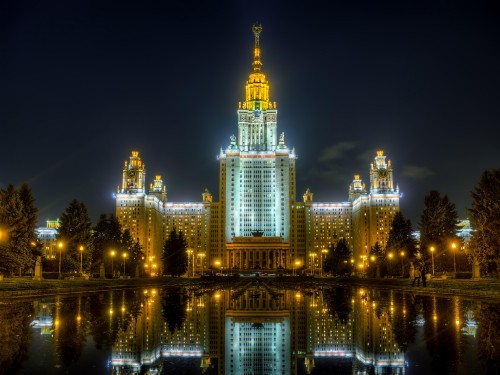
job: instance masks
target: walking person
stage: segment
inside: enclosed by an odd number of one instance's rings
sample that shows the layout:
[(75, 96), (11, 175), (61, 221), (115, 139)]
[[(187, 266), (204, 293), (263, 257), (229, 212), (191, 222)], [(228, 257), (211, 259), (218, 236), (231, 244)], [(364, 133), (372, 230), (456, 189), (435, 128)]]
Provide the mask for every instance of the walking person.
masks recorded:
[(420, 286), (420, 282), (421, 274), (420, 267), (416, 267), (414, 271), (414, 278), (412, 283), (412, 287), (414, 287), (416, 280), (418, 288)]

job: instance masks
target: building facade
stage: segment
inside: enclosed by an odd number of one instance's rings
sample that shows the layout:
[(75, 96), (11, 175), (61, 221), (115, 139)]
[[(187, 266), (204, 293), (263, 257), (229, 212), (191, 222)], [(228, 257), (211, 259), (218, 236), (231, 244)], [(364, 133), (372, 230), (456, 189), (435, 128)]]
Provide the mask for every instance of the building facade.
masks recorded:
[(122, 182), (116, 192), (116, 214), (120, 222), (143, 247), (147, 261), (145, 266), (153, 275), (159, 272), (162, 246), (170, 231), (175, 228), (186, 236), (193, 274), (212, 267), (234, 270), (272, 270), (306, 268), (314, 272), (319, 271), (327, 249), (342, 238), (350, 245), (353, 259), (366, 259), (372, 246), (377, 242), (384, 245), (387, 240), (392, 220), (399, 207), (399, 192), (394, 183), (392, 166), (382, 151), (378, 150), (370, 169), (370, 185), (368, 191), (359, 176), (355, 175), (349, 190), (348, 201), (326, 203), (314, 202), (312, 192), (308, 189), (303, 196), (303, 201), (296, 202), (296, 152), (286, 146), (284, 132), (279, 133), (277, 104), (270, 96), (270, 84), (262, 70), (260, 42), (261, 26), (257, 24), (253, 26), (255, 42), (252, 70), (245, 85), (245, 99), (238, 103), (237, 116), (238, 125), (237, 136), (232, 135), (228, 147), (219, 151), (219, 202), (213, 202), (211, 194), (206, 189), (202, 194), (201, 202), (168, 202), (165, 185), (158, 175), (146, 190), (146, 168), (137, 151), (133, 151), (122, 171)]

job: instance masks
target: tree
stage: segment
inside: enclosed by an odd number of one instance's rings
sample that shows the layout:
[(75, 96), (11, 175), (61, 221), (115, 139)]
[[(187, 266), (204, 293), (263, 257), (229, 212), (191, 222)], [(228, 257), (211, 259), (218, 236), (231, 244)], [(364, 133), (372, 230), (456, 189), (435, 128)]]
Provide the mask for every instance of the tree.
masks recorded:
[(170, 274), (173, 276), (179, 276), (187, 272), (188, 262), (188, 258), (186, 250), (187, 248), (187, 243), (181, 230), (178, 233), (174, 227), (164, 245), (162, 255), (164, 274)]
[[(370, 262), (375, 265), (375, 269), (374, 271), (370, 271), (370, 276), (379, 278), (381, 275), (381, 264), (385, 264), (386, 258), (386, 253), (378, 241), (377, 241), (374, 246), (371, 247), (369, 255), (370, 255)], [(371, 269), (373, 270), (373, 266)]]
[(402, 250), (406, 251), (409, 257), (415, 256), (416, 250), (416, 246), (415, 241), (413, 237), (412, 231), (413, 231), (410, 219), (406, 220), (401, 212), (397, 212), (391, 224), (391, 229), (389, 233), (389, 236), (386, 247), (386, 251), (391, 251), (398, 252)]
[(455, 231), (458, 220), (458, 215), (454, 204), (449, 201), (446, 195), (442, 197), (438, 191), (433, 190), (424, 199), (424, 208), (419, 225), (420, 233), (420, 248), (424, 261), (428, 262), (430, 255), (430, 247), (434, 246), (437, 252), (437, 256), (441, 263), (447, 263), (451, 264), (453, 258), (445, 256), (449, 253), (451, 242), (458, 241)]
[(118, 257), (121, 252), (126, 251), (126, 250), (122, 248), (122, 236), (123, 238), (122, 228), (117, 218), (111, 213), (109, 217), (105, 214), (101, 214), (93, 233), (94, 253), (94, 261), (93, 266), (94, 270), (99, 270), (100, 264), (108, 262), (110, 268), (112, 260), (110, 253), (113, 249)]
[(410, 220), (405, 219), (401, 212), (397, 212), (395, 215), (391, 224), (391, 229), (389, 233), (389, 237), (386, 245), (385, 254), (392, 253), (395, 255), (399, 255), (403, 250), (410, 261), (416, 259), (417, 251), (415, 240), (412, 233), (412, 225)]
[(329, 272), (338, 275), (349, 274), (351, 267), (350, 261), (351, 255), (351, 251), (345, 239), (341, 238), (337, 243), (336, 246), (332, 245), (330, 246), (329, 251), (325, 260), (324, 268), (325, 272)]
[(472, 199), (472, 208), (467, 210), (475, 229), (469, 244), (469, 258), (474, 262), (478, 262), (482, 269), (492, 272), (497, 271), (497, 278), (500, 278), (500, 173), (500, 169), (495, 169), (491, 170), (486, 170), (482, 175), (479, 182), (471, 193)]
[[(61, 216), (61, 221), (57, 236), (57, 241), (63, 243), (61, 254), (62, 258), (62, 269), (66, 271), (78, 271), (80, 268), (80, 257), (82, 256), (84, 270), (89, 270), (92, 264), (93, 246), (92, 224), (85, 205), (75, 199), (70, 203)], [(79, 247), (83, 245), (83, 253), (80, 253)]]
[(0, 240), (0, 271), (4, 271), (12, 273), (17, 271), (21, 276), (25, 269), (33, 267), (35, 255), (39, 255), (40, 249), (35, 231), (37, 216), (37, 210), (34, 206), (34, 200), (31, 193), (31, 189), (24, 183), (18, 191), (12, 184), (5, 189), (0, 190), (0, 229), (1, 233)]
[(136, 274), (136, 270), (140, 269), (141, 266), (144, 262), (144, 253), (141, 246), (139, 242), (134, 240), (131, 235), (129, 230), (127, 228), (122, 235), (122, 247), (129, 255), (129, 260), (127, 264), (129, 270), (128, 274)]

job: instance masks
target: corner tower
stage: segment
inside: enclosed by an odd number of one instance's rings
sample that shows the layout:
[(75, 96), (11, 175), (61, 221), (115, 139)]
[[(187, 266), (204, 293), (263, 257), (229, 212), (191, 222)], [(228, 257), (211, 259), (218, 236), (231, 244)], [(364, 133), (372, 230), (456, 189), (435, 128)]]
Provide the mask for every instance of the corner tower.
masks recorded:
[[(159, 266), (161, 258), (161, 250), (164, 239), (163, 227), (164, 217), (164, 205), (167, 199), (166, 188), (160, 175), (156, 175), (154, 181), (149, 186), (149, 192), (146, 191), (147, 187), (146, 180), (146, 168), (139, 155), (139, 151), (132, 151), (128, 161), (125, 161), (122, 171), (122, 185), (117, 187), (116, 198), (116, 216), (121, 225), (123, 230), (128, 229), (134, 241), (137, 241), (141, 245), (145, 255), (145, 265), (154, 264)], [(155, 265), (155, 274), (158, 269)]]

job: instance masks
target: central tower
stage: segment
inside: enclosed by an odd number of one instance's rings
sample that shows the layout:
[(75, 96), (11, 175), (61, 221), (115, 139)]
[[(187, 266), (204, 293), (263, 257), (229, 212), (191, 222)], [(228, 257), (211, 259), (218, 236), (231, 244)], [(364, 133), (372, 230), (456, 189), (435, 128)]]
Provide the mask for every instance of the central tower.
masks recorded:
[(269, 237), (280, 238), (282, 244), (290, 241), (290, 207), (296, 196), (295, 186), (295, 152), (286, 147), (284, 133), (278, 136), (277, 127), (277, 111), (276, 102), (271, 101), (270, 86), (262, 69), (260, 42), (261, 24), (255, 24), (252, 29), (255, 39), (254, 54), (251, 72), (245, 86), (245, 100), (239, 103), (237, 112), (238, 118), (238, 136), (230, 136), (230, 146), (220, 152), (220, 193), (224, 224), (225, 240), (226, 244), (233, 243), (235, 237)]
[(265, 74), (261, 72), (262, 65), (259, 40), (262, 29), (261, 25), (257, 24), (253, 26), (255, 39), (253, 70), (246, 83), (245, 96), (245, 101), (239, 103), (238, 116), (238, 145), (241, 151), (275, 151), (277, 144), (277, 116), (276, 103), (270, 102), (269, 87)]

